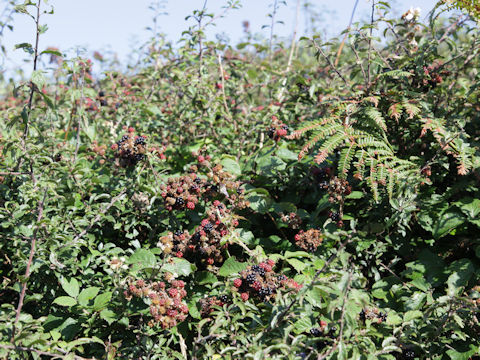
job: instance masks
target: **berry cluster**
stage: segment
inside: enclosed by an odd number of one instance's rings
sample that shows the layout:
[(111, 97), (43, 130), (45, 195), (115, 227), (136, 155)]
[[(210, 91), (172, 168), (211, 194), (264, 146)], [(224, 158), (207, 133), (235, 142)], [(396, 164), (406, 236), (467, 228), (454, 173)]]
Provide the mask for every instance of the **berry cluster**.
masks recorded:
[(200, 313), (203, 319), (204, 318), (209, 317), (210, 314), (215, 310), (214, 307), (216, 306), (221, 307), (227, 303), (229, 299), (227, 295), (221, 295), (219, 296), (214, 296), (200, 299), (199, 301), (200, 309)]
[[(101, 157), (100, 161), (100, 164), (104, 164), (105, 162), (105, 156), (107, 148), (107, 146), (105, 145), (100, 145), (96, 142), (98, 141), (93, 141), (93, 142), (89, 150), (90, 150), (98, 156)], [(91, 161), (92, 161), (96, 158), (92, 155), (91, 155), (87, 158)]]
[(117, 143), (112, 145), (111, 148), (116, 151), (116, 156), (119, 161), (119, 165), (123, 167), (134, 165), (138, 162), (144, 159), (146, 151), (146, 136), (138, 136), (133, 133), (135, 132), (134, 128), (130, 127), (125, 135)]
[(192, 173), (187, 175), (176, 178), (170, 178), (167, 180), (167, 184), (162, 184), (160, 188), (162, 192), (161, 195), (164, 200), (166, 209), (170, 211), (174, 210), (182, 210), (187, 209), (194, 210), (196, 205), (198, 204), (200, 195), (207, 191), (205, 181), (199, 178), (195, 173)]
[(195, 230), (192, 236), (186, 231), (181, 231), (171, 232), (166, 235), (161, 237), (157, 245), (167, 254), (173, 253), (178, 257), (183, 257), (196, 262), (204, 262), (208, 265), (223, 262), (223, 258), (222, 249), (228, 245), (227, 243), (223, 244), (224, 237), (230, 233), (238, 225), (238, 221), (226, 206), (216, 199), (211, 207), (207, 211), (206, 216)]
[(299, 216), (299, 215), (293, 212), (286, 214), (283, 213), (280, 215), (283, 222), (287, 223), (289, 228), (295, 229), (299, 229), (300, 225), (302, 224), (302, 220)]
[(316, 182), (321, 189), (328, 189), (331, 177), (332, 177), (332, 172), (333, 174), (332, 168), (328, 167), (320, 168), (315, 166), (312, 170), (312, 174)]
[(267, 302), (271, 299), (275, 297), (276, 293), (281, 289), (293, 289), (297, 292), (302, 286), (292, 279), (287, 278), (285, 275), (276, 273), (272, 270), (276, 263), (272, 260), (267, 260), (266, 262), (262, 262), (257, 265), (250, 266), (240, 273), (240, 278), (234, 279), (234, 291), (239, 291), (243, 301), (247, 300), (251, 297), (256, 297), (263, 301)]
[(360, 313), (360, 319), (363, 321), (370, 320), (375, 323), (379, 324), (387, 320), (387, 314), (383, 312), (382, 312), (377, 308), (364, 308)]
[(333, 326), (327, 326), (327, 322), (323, 320), (322, 320), (320, 321), (319, 322), (320, 327), (311, 328), (309, 332), (311, 336), (318, 337), (323, 336), (328, 337), (332, 339), (335, 338), (335, 334), (337, 330), (337, 327), (332, 325)]
[(315, 229), (310, 229), (305, 232), (302, 230), (295, 235), (295, 244), (299, 247), (307, 251), (315, 252), (322, 242), (323, 238), (322, 234), (319, 230)]
[(189, 311), (188, 307), (182, 300), (186, 297), (185, 284), (182, 280), (170, 280), (168, 289), (165, 282), (160, 281), (147, 284), (144, 280), (140, 279), (128, 285), (128, 289), (124, 293), (125, 298), (129, 301), (134, 297), (144, 298), (148, 298), (150, 303), (150, 313), (153, 318), (149, 323), (152, 328), (155, 324), (159, 324), (163, 329), (170, 328), (177, 325), (180, 322), (184, 321)]
[(282, 123), (283, 124), (276, 125), (272, 125), (269, 129), (267, 133), (268, 136), (276, 142), (278, 142), (281, 138), (286, 136), (288, 135), (289, 127), (286, 125)]
[(349, 195), (351, 193), (352, 189), (347, 180), (336, 177), (334, 177), (330, 179), (327, 190), (328, 190), (329, 196), (329, 202), (333, 203), (342, 201), (343, 196)]

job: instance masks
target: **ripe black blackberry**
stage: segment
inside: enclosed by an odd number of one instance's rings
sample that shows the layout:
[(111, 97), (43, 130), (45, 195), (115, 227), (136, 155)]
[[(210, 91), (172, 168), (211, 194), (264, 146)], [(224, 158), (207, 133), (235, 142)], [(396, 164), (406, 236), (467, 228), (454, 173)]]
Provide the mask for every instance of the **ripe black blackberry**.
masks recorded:
[(379, 317), (383, 322), (387, 320), (387, 314), (382, 312), (380, 312), (379, 315)]
[(144, 154), (135, 154), (133, 159), (135, 160), (133, 161), (140, 161), (144, 159)]
[(287, 131), (289, 130), (289, 127), (287, 125), (283, 125), (281, 128)]
[(287, 277), (285, 275), (281, 274), (282, 275), (277, 276), (278, 281), (283, 281), (287, 280)]
[(274, 128), (270, 128), (268, 131), (267, 136), (268, 134), (268, 137), (273, 139), (274, 135), (275, 135), (276, 129)]
[(329, 331), (328, 334), (329, 337), (331, 338), (335, 338), (335, 334), (337, 330), (337, 327), (336, 326), (332, 326)]
[(213, 230), (213, 226), (209, 221), (203, 228), (205, 232), (209, 233), (210, 232)]
[(256, 275), (257, 274), (251, 273), (247, 275), (246, 280), (247, 284), (253, 284), (256, 280)]
[(253, 265), (251, 268), (252, 271), (255, 272), (259, 272), (260, 268), (261, 270), (260, 266), (256, 265)]
[(176, 197), (175, 205), (178, 206), (183, 206), (185, 203), (184, 199), (182, 197), (178, 197), (177, 199)]
[(198, 232), (194, 234), (191, 239), (195, 242), (201, 241), (200, 240), (201, 237), (200, 232), (199, 234)]
[(268, 296), (272, 294), (272, 289), (271, 289), (267, 287), (263, 287), (259, 290), (258, 294), (261, 299), (263, 299)]
[(183, 234), (183, 231), (179, 230), (176, 230), (174, 233), (175, 236), (179, 236)]
[(339, 221), (340, 220), (341, 220), (340, 214), (337, 212), (330, 212), (329, 215), (330, 219), (335, 222)]
[(104, 91), (99, 91), (98, 96), (100, 97), (104, 97), (105, 95)]
[(310, 329), (310, 334), (316, 337), (318, 337), (322, 335), (322, 331), (318, 328), (314, 328)]
[(403, 358), (406, 360), (411, 360), (415, 359), (415, 352), (413, 350), (409, 350), (405, 349), (403, 351)]
[(220, 295), (219, 298), (220, 301), (225, 303), (226, 302), (228, 301), (228, 296), (224, 294), (225, 295)]
[(105, 99), (101, 99), (100, 101), (100, 105), (103, 106), (107, 106), (108, 104), (108, 103)]
[(144, 145), (146, 144), (145, 139), (144, 137), (140, 136), (136, 138), (134, 144), (137, 145)]

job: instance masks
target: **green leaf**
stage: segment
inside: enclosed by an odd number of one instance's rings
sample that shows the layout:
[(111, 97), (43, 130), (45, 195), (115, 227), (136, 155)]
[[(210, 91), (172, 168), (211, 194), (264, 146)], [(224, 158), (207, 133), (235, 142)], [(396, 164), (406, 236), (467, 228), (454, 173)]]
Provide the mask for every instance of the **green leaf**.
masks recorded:
[(111, 324), (117, 319), (116, 314), (116, 313), (111, 310), (107, 309), (105, 309), (100, 312), (100, 317), (104, 320), (110, 325)]
[(308, 265), (308, 264), (295, 258), (287, 258), (286, 261), (295, 268), (295, 270), (299, 273), (301, 273)]
[(129, 264), (134, 264), (138, 265), (142, 268), (153, 268), (156, 264), (156, 258), (154, 254), (150, 251), (149, 250), (140, 248), (141, 249), (137, 249), (129, 258), (128, 261)]
[(468, 360), (470, 359), (472, 355), (478, 355), (478, 352), (480, 349), (479, 347), (472, 344), (469, 345), (470, 350), (463, 352), (458, 351), (453, 349), (447, 350), (446, 352), (451, 359), (454, 360)]
[(45, 76), (44, 75), (42, 71), (38, 70), (37, 70), (32, 73), (31, 78), (32, 83), (33, 83), (39, 88), (37, 89), (42, 89), (42, 88), (46, 82)]
[(233, 156), (229, 156), (227, 157), (225, 156), (220, 162), (223, 167), (224, 170), (234, 175), (241, 175), (241, 170), (240, 166), (236, 160)]
[(448, 271), (451, 275), (449, 276), (447, 281), (448, 289), (447, 293), (451, 296), (460, 294), (462, 292), (463, 288), (467, 284), (474, 272), (475, 268), (471, 261), (467, 259), (461, 259), (456, 261), (449, 266)]
[(268, 155), (267, 155), (258, 159), (257, 163), (262, 174), (268, 176), (275, 176), (279, 173), (278, 172), (282, 171), (286, 169), (286, 164), (283, 160), (276, 156)]
[(74, 298), (67, 296), (59, 296), (61, 297), (57, 297), (53, 302), (55, 304), (57, 304), (61, 306), (70, 307), (74, 306), (78, 303), (77, 302)]
[(206, 271), (202, 271), (195, 274), (195, 282), (199, 284), (200, 285), (208, 284), (212, 284), (218, 281), (217, 277), (213, 274), (210, 272)]
[(87, 306), (90, 300), (94, 298), (98, 293), (100, 289), (97, 287), (88, 287), (90, 288), (83, 289), (78, 296), (78, 303), (83, 306)]
[(404, 314), (403, 319), (404, 322), (407, 322), (417, 318), (421, 318), (423, 315), (421, 311), (417, 310), (411, 310), (413, 311), (408, 311)]
[(229, 257), (225, 262), (219, 270), (218, 274), (225, 277), (238, 273), (242, 271), (247, 268), (248, 264), (239, 262), (234, 258), (236, 257)]
[(196, 268), (196, 267), (187, 260), (182, 258), (174, 258), (173, 263), (168, 263), (164, 265), (162, 269), (178, 276), (178, 275), (183, 276), (187, 276), (191, 274)]
[(97, 311), (102, 309), (107, 306), (110, 301), (112, 297), (112, 292), (106, 292), (104, 293), (99, 295), (95, 298), (94, 302), (93, 309)]
[(469, 197), (465, 197), (467, 198), (463, 198), (453, 204), (456, 206), (465, 214), (470, 218), (468, 219), (475, 219), (480, 213), (480, 199), (476, 199)]
[(60, 283), (63, 289), (67, 294), (73, 298), (75, 298), (78, 296), (80, 287), (78, 282), (75, 278), (71, 278), (70, 281), (69, 281), (62, 277), (60, 280)]
[(296, 334), (300, 334), (304, 332), (309, 332), (312, 327), (314, 327), (311, 318), (308, 316), (304, 316), (295, 322), (294, 326), (294, 330)]

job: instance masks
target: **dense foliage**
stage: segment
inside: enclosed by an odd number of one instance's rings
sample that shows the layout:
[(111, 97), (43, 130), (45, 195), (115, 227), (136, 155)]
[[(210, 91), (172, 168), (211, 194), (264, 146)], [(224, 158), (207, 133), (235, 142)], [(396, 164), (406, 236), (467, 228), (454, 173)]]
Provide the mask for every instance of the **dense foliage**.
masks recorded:
[[(66, 58), (55, 48), (39, 49), (37, 44), (22, 43), (17, 46), (32, 55), (34, 68), (31, 78), (17, 84), (2, 82), (0, 106), (0, 277), (0, 358), (129, 359), (470, 359), (480, 355), (480, 153), (480, 82), (479, 29), (468, 15), (452, 14), (442, 2), (420, 23), (418, 9), (410, 9), (400, 17), (390, 16), (387, 2), (373, 5), (371, 24), (353, 24), (340, 39), (326, 43), (316, 35), (284, 43), (275, 38), (255, 40), (246, 23), (245, 41), (234, 47), (220, 40), (214, 42), (205, 40), (204, 30), (216, 19), (203, 8), (192, 15), (196, 25), (187, 30), (177, 50), (157, 35), (143, 49), (142, 59), (131, 69), (123, 72), (97, 52), (94, 58), (106, 71), (94, 76), (90, 58)], [(41, 37), (44, 4), (27, 2), (14, 10), (32, 14)], [(44, 61), (51, 71), (39, 70)], [(231, 1), (225, 11), (239, 6)]]

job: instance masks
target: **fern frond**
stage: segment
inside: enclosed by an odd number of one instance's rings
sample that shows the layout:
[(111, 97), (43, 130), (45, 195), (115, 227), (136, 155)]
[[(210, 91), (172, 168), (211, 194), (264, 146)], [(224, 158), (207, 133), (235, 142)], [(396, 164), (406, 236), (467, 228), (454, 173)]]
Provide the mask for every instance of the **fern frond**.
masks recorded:
[(374, 107), (368, 107), (366, 108), (365, 109), (365, 114), (367, 115), (368, 119), (372, 120), (374, 123), (384, 131), (388, 130), (387, 129), (386, 123), (380, 111)]
[(349, 147), (344, 148), (341, 152), (339, 162), (339, 177), (345, 179), (347, 176), (350, 169), (352, 160), (354, 156), (356, 147), (356, 143), (352, 142), (351, 142)]
[(315, 157), (315, 161), (318, 165), (319, 164), (323, 163), (333, 150), (338, 147), (341, 143), (345, 141), (345, 134), (343, 133), (337, 133), (324, 142), (321, 146), (318, 153)]

